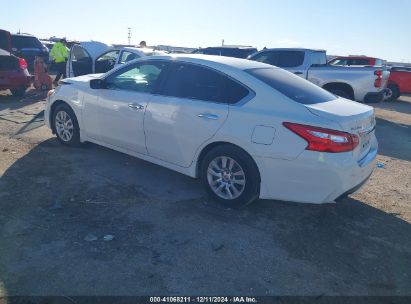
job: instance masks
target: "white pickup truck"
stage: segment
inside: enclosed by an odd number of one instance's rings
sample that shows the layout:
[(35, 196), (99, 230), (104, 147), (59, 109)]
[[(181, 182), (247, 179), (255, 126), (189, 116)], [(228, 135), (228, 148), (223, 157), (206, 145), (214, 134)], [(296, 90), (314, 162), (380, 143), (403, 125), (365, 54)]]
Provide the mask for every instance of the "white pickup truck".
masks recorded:
[(272, 49), (266, 49), (250, 56), (248, 59), (257, 61), (277, 66), (302, 77), (319, 86), (339, 96), (361, 102), (379, 102), (384, 100), (389, 92), (386, 88), (390, 73), (385, 67), (357, 66), (352, 66), (348, 67), (327, 65), (327, 60), (326, 51), (322, 50), (295, 48), (276, 48)]

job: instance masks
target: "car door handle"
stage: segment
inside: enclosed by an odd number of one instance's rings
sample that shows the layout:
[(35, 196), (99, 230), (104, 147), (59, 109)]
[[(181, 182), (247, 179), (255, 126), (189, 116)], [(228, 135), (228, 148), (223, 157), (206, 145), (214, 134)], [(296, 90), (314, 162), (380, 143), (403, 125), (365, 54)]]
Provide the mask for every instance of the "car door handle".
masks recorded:
[(293, 74), (298, 75), (302, 75), (304, 73), (300, 72), (296, 72)]
[(133, 103), (128, 105), (130, 109), (131, 108), (133, 110), (144, 110), (145, 108), (144, 106), (136, 103)]
[(218, 120), (219, 118), (219, 116), (214, 114), (206, 113), (202, 113), (197, 115), (199, 116), (197, 117), (211, 120)]

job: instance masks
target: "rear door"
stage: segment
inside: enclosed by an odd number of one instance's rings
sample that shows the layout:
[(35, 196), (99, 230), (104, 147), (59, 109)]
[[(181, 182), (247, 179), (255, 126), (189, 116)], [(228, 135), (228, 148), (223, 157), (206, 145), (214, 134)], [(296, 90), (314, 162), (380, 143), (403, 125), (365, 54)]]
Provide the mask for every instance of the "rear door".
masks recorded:
[[(193, 161), (195, 153), (203, 143), (212, 138), (223, 124), (228, 116), (229, 106), (231, 96), (228, 89), (229, 78), (216, 71), (203, 66), (193, 64), (176, 62), (169, 73), (158, 94), (152, 97), (148, 105), (144, 121), (146, 137), (146, 144), (149, 155), (167, 162), (183, 167), (189, 167)], [(248, 91), (243, 89), (244, 95), (248, 95)]]
[(92, 58), (86, 49), (80, 45), (74, 44), (70, 51), (69, 58), (67, 63), (66, 70), (67, 77), (75, 77), (89, 74), (93, 73), (93, 63)]
[(4, 30), (0, 30), (0, 49), (2, 49), (6, 51), (11, 52), (11, 36), (9, 32)]

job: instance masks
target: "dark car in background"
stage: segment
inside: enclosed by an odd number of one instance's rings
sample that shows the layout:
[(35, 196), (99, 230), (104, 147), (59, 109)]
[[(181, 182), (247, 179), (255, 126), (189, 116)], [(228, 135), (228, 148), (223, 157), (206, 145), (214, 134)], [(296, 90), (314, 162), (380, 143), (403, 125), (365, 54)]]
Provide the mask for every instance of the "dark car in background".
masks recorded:
[(11, 35), (8, 31), (0, 30), (0, 90), (10, 90), (13, 96), (18, 97), (22, 97), (25, 93), (28, 87), (30, 87), (33, 80), (33, 76), (31, 76), (27, 69), (27, 63), (24, 58), (19, 58), (15, 56), (10, 53), (11, 49)]
[(34, 64), (35, 56), (42, 57), (45, 62), (49, 62), (49, 52), (48, 48), (41, 43), (39, 39), (34, 36), (27, 34), (11, 34), (11, 40), (12, 54), (20, 58), (24, 58), (28, 64), (29, 68), (32, 69)]
[(223, 46), (221, 47), (213, 47), (201, 48), (196, 50), (191, 53), (196, 54), (214, 55), (229, 57), (241, 58), (245, 59), (249, 56), (257, 52), (257, 48), (246, 46)]

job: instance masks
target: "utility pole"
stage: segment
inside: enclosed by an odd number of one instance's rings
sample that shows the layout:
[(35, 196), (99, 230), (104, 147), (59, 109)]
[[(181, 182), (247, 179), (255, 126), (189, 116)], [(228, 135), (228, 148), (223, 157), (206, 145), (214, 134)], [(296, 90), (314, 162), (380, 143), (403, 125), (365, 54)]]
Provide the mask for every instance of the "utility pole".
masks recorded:
[(222, 45), (223, 47), (225, 42), (224, 39), (222, 39)]
[(131, 29), (129, 26), (128, 31), (128, 45), (131, 45)]

